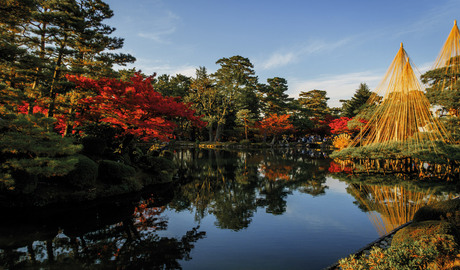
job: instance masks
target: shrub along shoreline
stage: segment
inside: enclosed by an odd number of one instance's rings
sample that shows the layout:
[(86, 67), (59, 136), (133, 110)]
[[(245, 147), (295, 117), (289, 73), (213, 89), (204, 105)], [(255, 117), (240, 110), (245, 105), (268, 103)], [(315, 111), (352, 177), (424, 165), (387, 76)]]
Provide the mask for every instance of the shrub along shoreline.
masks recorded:
[[(76, 163), (74, 167), (68, 174), (61, 176), (45, 177), (29, 174), (14, 175), (15, 187), (10, 189), (0, 192), (0, 208), (41, 207), (51, 205), (80, 203), (141, 191), (147, 187), (160, 184), (171, 183), (176, 172), (176, 168), (172, 160), (173, 156), (170, 151), (150, 151), (145, 154), (139, 154), (134, 162), (128, 162), (120, 156), (118, 160), (110, 159), (108, 155), (103, 155), (101, 149), (92, 148), (84, 143), (84, 148), (81, 154), (75, 155)], [(142, 152), (137, 148), (138, 153)]]
[(375, 246), (370, 250), (369, 254), (363, 254), (363, 249), (341, 260), (336, 264), (326, 269), (337, 269), (339, 266), (341, 270), (362, 269), (451, 269), (454, 267), (460, 267), (460, 198), (454, 199), (436, 203), (422, 207), (415, 214), (412, 222), (406, 224), (396, 229), (392, 238), (391, 245), (388, 249), (383, 249), (379, 247)]

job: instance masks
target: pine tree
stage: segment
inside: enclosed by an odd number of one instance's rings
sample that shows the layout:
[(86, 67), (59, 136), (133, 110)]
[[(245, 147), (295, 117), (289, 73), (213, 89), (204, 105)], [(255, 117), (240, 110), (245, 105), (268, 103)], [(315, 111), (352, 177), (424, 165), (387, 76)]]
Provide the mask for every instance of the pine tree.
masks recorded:
[(0, 127), (1, 134), (0, 137), (0, 161), (1, 165), (0, 170), (0, 190), (5, 189), (13, 190), (21, 186), (29, 186), (39, 178), (47, 178), (53, 176), (60, 176), (65, 175), (73, 169), (77, 161), (76, 153), (81, 149), (81, 145), (75, 145), (71, 138), (63, 138), (55, 133), (46, 131), (43, 127), (50, 124), (56, 120), (45, 117), (41, 114), (28, 115), (20, 114), (1, 114)]
[(460, 69), (460, 58), (458, 55), (457, 57), (450, 59), (450, 66), (440, 68), (428, 71), (424, 74), (421, 77), (422, 82), (429, 85), (426, 89), (426, 95), (432, 105), (437, 105), (441, 106), (440, 113), (441, 111), (441, 116), (448, 114), (458, 117), (460, 116), (460, 81), (458, 80), (460, 76), (459, 67)]
[(229, 58), (221, 58), (215, 63), (220, 65), (220, 68), (212, 75), (216, 82), (216, 89), (218, 90), (220, 98), (220, 106), (217, 107), (217, 124), (215, 140), (219, 141), (225, 124), (230, 127), (234, 126), (231, 120), (235, 118), (235, 109), (250, 109), (253, 113), (258, 114), (257, 98), (256, 93), (257, 78), (255, 75), (254, 67), (248, 58), (237, 55)]
[[(27, 70), (32, 66), (37, 64), (35, 62), (36, 57), (27, 50), (27, 43), (22, 34), (30, 21), (32, 14), (36, 7), (34, 0), (12, 1), (1, 1), (0, 8), (0, 84), (2, 84), (0, 92), (0, 102), (4, 104), (8, 100), (9, 104), (15, 106), (20, 105), (21, 101), (26, 99), (25, 89), (29, 86)], [(14, 103), (12, 97), (7, 95), (9, 90), (14, 91), (15, 101)]]
[(266, 115), (275, 113), (279, 114), (283, 114), (288, 112), (291, 103), (293, 99), (288, 97), (290, 96), (286, 92), (288, 89), (287, 80), (283, 78), (277, 77), (267, 79), (267, 85), (259, 85), (259, 91), (261, 95), (262, 110)]
[(187, 76), (180, 74), (175, 75), (177, 76), (172, 76), (165, 74), (163, 74), (154, 79), (154, 88), (159, 92), (165, 96), (178, 97), (184, 98), (190, 94), (191, 78)]
[(301, 106), (307, 110), (311, 117), (322, 119), (329, 113), (329, 108), (327, 104), (328, 97), (326, 97), (327, 92), (323, 90), (310, 90), (312, 91), (305, 92), (301, 91), (298, 101)]
[[(92, 77), (116, 75), (112, 68), (115, 64), (122, 65), (135, 60), (131, 55), (110, 52), (119, 49), (123, 46), (123, 39), (112, 37), (114, 28), (103, 24), (103, 20), (110, 18), (113, 14), (108, 5), (100, 0), (27, 0), (25, 1), (6, 1), (6, 7), (0, 11), (6, 14), (0, 18), (2, 36), (0, 49), (2, 53), (0, 57), (0, 81), (23, 92), (25, 102), (29, 104), (31, 113), (34, 106), (38, 104), (47, 108), (47, 115), (51, 117), (56, 114), (71, 114), (76, 100), (82, 97), (79, 93), (71, 92), (72, 87), (65, 78), (64, 74), (78, 74)], [(64, 96), (70, 92), (69, 98)], [(80, 93), (84, 96), (89, 93)]]
[(351, 118), (357, 115), (361, 110), (368, 100), (372, 93), (366, 83), (361, 83), (358, 89), (356, 89), (355, 93), (351, 100), (341, 100), (342, 104), (342, 114), (343, 116)]
[(185, 102), (189, 102), (192, 104), (192, 108), (196, 110), (198, 115), (203, 115), (203, 120), (207, 122), (206, 128), (208, 129), (208, 135), (209, 141), (213, 141), (214, 137), (214, 127), (217, 122), (217, 113), (218, 107), (220, 103), (221, 98), (216, 88), (213, 80), (212, 80), (205, 67), (199, 67), (196, 71), (196, 77), (192, 79), (191, 87), (191, 91), (190, 95), (186, 97)]

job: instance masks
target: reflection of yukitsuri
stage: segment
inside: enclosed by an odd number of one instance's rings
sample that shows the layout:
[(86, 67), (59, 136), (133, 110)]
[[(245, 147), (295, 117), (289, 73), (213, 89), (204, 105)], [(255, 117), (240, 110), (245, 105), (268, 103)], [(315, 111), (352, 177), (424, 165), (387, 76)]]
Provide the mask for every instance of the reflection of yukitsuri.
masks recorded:
[[(368, 212), (369, 218), (376, 228), (380, 236), (386, 235), (396, 228), (412, 220), (413, 216), (418, 209), (424, 205), (433, 203), (445, 199), (444, 197), (434, 195), (431, 190), (423, 191), (414, 191), (408, 190), (402, 186), (385, 186), (371, 185), (351, 184), (348, 189), (351, 195), (355, 197), (361, 205), (365, 207)], [(450, 193), (448, 196), (453, 197)]]

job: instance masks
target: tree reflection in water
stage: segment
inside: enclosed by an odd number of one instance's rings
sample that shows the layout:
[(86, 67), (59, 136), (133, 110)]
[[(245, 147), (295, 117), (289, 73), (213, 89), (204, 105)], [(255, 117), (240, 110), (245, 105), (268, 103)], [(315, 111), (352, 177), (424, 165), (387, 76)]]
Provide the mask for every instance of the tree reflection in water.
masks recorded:
[[(108, 205), (94, 209), (79, 206), (58, 214), (38, 213), (33, 215), (18, 213), (3, 217), (0, 227), (0, 268), (18, 268), (23, 267), (48, 268), (124, 268), (175, 269), (181, 267), (180, 261), (190, 259), (190, 253), (197, 241), (205, 236), (205, 232), (200, 231), (198, 226), (190, 228), (182, 237), (162, 237), (160, 232), (167, 229), (168, 221), (164, 212), (166, 208), (180, 212), (185, 210), (194, 212), (198, 224), (207, 215), (215, 215), (217, 227), (237, 231), (245, 229), (249, 226), (256, 211), (262, 209), (273, 215), (281, 215), (286, 211), (288, 195), (299, 192), (315, 196), (323, 195), (326, 189), (327, 161), (323, 159), (311, 159), (312, 154), (322, 157), (320, 152), (308, 152), (291, 148), (280, 151), (273, 150), (252, 152), (213, 150), (184, 150), (176, 151), (175, 160), (178, 166), (177, 182), (170, 188), (166, 199), (155, 196), (143, 196), (152, 199), (132, 200), (127, 204), (107, 200)], [(132, 201), (140, 202), (133, 205)]]
[(179, 177), (182, 181), (170, 206), (178, 211), (185, 209), (194, 210), (197, 222), (209, 214), (216, 216), (216, 226), (220, 228), (229, 229), (237, 231), (248, 227), (257, 208), (265, 208), (266, 212), (276, 215), (283, 214), (286, 210), (287, 196), (296, 190), (315, 196), (325, 194), (327, 168), (325, 160), (311, 159), (310, 154), (291, 148), (282, 152), (271, 150), (252, 152), (218, 150), (194, 149), (178, 151), (176, 155), (176, 161), (179, 167)]
[[(104, 215), (104, 212), (97, 212), (96, 217), (79, 213), (75, 213), (76, 217), (75, 223), (67, 222), (66, 217), (61, 221), (55, 221), (54, 225), (44, 222), (38, 233), (36, 231), (37, 224), (29, 228), (29, 231), (20, 231), (7, 227), (1, 227), (3, 237), (0, 241), (0, 256), (1, 266), (7, 269), (20, 267), (81, 268), (125, 268), (166, 269), (180, 269), (179, 260), (190, 260), (190, 252), (194, 247), (194, 243), (205, 236), (205, 232), (200, 232), (198, 227), (193, 228), (180, 238), (161, 237), (156, 233), (167, 228), (167, 220), (162, 214), (165, 208), (164, 206), (155, 206), (154, 199), (142, 200), (136, 207), (116, 207), (114, 211), (120, 211), (116, 218), (125, 217), (120, 221), (115, 223), (97, 215)], [(81, 218), (89, 219), (85, 224), (81, 222)], [(128, 214), (122, 213), (127, 210)], [(55, 227), (64, 226), (60, 229)]]

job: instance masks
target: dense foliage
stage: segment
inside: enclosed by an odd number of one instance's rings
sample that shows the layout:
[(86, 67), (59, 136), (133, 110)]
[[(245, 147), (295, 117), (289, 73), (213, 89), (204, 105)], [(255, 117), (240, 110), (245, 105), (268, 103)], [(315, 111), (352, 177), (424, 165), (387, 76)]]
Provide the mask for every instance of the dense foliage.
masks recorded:
[(265, 136), (271, 136), (273, 137), (272, 142), (273, 144), (275, 142), (279, 135), (280, 135), (288, 131), (293, 131), (294, 127), (289, 121), (290, 114), (289, 116), (288, 114), (282, 115), (273, 114), (261, 120), (257, 125), (261, 133)]
[(150, 78), (144, 79), (138, 74), (131, 78), (131, 82), (127, 82), (115, 79), (100, 79), (96, 80), (83, 77), (68, 77), (69, 81), (74, 82), (77, 90), (82, 89), (95, 93), (97, 95), (80, 100), (82, 110), (78, 115), (77, 119), (78, 123), (83, 124), (86, 122), (102, 122), (107, 123), (114, 127), (124, 129), (124, 135), (129, 134), (147, 140), (155, 138), (163, 140), (167, 140), (171, 137), (176, 126), (174, 120), (178, 118), (185, 118), (200, 128), (206, 124), (200, 120), (200, 118), (194, 115), (195, 111), (190, 109), (189, 106), (183, 103), (177, 102), (178, 98), (164, 97), (153, 89)]
[(407, 243), (396, 246), (392, 246), (385, 250), (375, 247), (371, 250), (369, 256), (358, 258), (354, 255), (348, 258), (340, 260), (339, 265), (343, 270), (368, 269), (405, 269), (409, 270), (414, 269), (452, 269), (453, 263), (458, 253), (459, 247), (454, 238), (449, 235), (440, 234), (423, 237), (419, 240), (412, 243)]
[(45, 130), (44, 126), (53, 124), (54, 119), (45, 117), (43, 114), (27, 115), (15, 114), (3, 114), (0, 120), (0, 160), (1, 164), (0, 171), (0, 190), (8, 189), (23, 192), (33, 192), (37, 183), (38, 177), (48, 177), (65, 175), (73, 169), (78, 160), (75, 155), (81, 148), (81, 146), (73, 144), (73, 140), (69, 138), (64, 138), (53, 132), (49, 132)]
[[(123, 45), (123, 39), (114, 36), (115, 28), (104, 23), (114, 15), (108, 4), (101, 0), (25, 1), (11, 0), (3, 3), (0, 12), (0, 123), (2, 131), (0, 136), (2, 165), (0, 173), (4, 189), (14, 189), (14, 178), (47, 180), (80, 170), (85, 166), (95, 172), (95, 164), (77, 155), (82, 143), (84, 147), (82, 153), (97, 163), (103, 160), (114, 160), (137, 169), (149, 170), (152, 162), (152, 146), (160, 141), (179, 140), (193, 141), (261, 143), (271, 138), (272, 145), (283, 136), (284, 143), (296, 141), (322, 141), (324, 137), (346, 133), (353, 137), (370, 116), (376, 104), (366, 104), (367, 97), (372, 96), (367, 85), (362, 82), (350, 100), (343, 101), (342, 111), (328, 107), (328, 99), (326, 90), (295, 89), (300, 91), (298, 98), (290, 97), (286, 78), (275, 76), (266, 79), (266, 83), (261, 83), (249, 58), (238, 55), (218, 58), (216, 72), (208, 74), (206, 67), (197, 68), (195, 78), (179, 74), (171, 75), (149, 76), (134, 68), (118, 70), (114, 68), (135, 62), (134, 56), (117, 52)], [(349, 158), (401, 158), (412, 157), (424, 162), (439, 162), (454, 167), (459, 159), (457, 146), (442, 145), (435, 151), (429, 146), (407, 152), (396, 143), (383, 151), (376, 151), (371, 147), (342, 151), (339, 156)], [(426, 73), (423, 78), (433, 86), (427, 90), (432, 102), (451, 114), (444, 120), (454, 140), (458, 140), (459, 134), (456, 100), (457, 84), (448, 91), (437, 91), (440, 73), (436, 70)], [(336, 137), (336, 146), (345, 147), (351, 138)], [(92, 183), (95, 175), (88, 175), (88, 183)]]
[(342, 104), (342, 115), (346, 117), (352, 118), (358, 114), (371, 96), (373, 94), (372, 93), (366, 83), (361, 83), (359, 87), (355, 92), (354, 96), (349, 100), (341, 100)]

